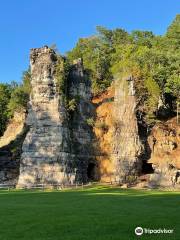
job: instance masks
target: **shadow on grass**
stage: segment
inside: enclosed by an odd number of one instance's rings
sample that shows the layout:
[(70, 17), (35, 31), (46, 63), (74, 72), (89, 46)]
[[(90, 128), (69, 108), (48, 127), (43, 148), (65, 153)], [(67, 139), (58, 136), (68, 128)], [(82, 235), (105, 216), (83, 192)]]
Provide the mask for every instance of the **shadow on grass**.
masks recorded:
[(7, 194), (19, 194), (17, 195), (26, 194), (45, 194), (52, 195), (57, 194), (59, 195), (64, 194), (68, 195), (69, 194), (77, 194), (83, 196), (111, 196), (127, 196), (132, 197), (149, 196), (159, 196), (161, 195), (162, 197), (169, 196), (173, 196), (175, 195), (180, 197), (180, 191), (173, 191), (154, 189), (122, 189), (119, 187), (103, 186), (100, 185), (92, 187), (87, 187), (75, 189), (67, 189), (59, 190), (43, 189), (45, 190), (39, 189), (13, 189), (9, 190), (3, 189), (0, 190), (0, 195)]

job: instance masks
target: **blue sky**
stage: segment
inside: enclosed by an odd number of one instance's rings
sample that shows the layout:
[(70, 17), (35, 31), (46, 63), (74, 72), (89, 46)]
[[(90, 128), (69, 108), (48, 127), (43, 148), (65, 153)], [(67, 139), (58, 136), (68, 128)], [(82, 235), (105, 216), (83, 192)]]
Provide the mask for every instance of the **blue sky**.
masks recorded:
[(46, 44), (49, 45), (56, 43), (60, 52), (64, 53), (72, 48), (80, 37), (85, 37), (94, 34), (97, 25), (102, 25), (110, 28), (114, 28), (118, 27), (123, 28), (129, 31), (137, 29), (144, 30), (150, 30), (157, 34), (164, 34), (168, 26), (172, 21), (177, 13), (180, 13), (180, 0), (0, 0), (0, 82), (21, 81), (22, 71), (26, 70), (29, 64), (29, 52), (30, 48), (40, 47)]

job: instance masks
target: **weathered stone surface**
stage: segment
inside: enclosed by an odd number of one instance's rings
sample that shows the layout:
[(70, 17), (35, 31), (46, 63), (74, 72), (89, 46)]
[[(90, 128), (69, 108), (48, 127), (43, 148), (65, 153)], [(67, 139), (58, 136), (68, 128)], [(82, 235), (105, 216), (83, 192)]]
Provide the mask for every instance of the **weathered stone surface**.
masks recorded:
[(14, 116), (9, 123), (7, 128), (4, 134), (0, 139), (0, 183), (11, 184), (16, 184), (19, 174), (20, 161), (22, 144), (26, 135), (27, 131), (27, 127), (25, 125), (25, 111), (22, 110), (21, 112), (15, 112)]
[(100, 95), (93, 98), (93, 102), (96, 108), (96, 112), (95, 121), (93, 129), (96, 138), (95, 138), (93, 143), (96, 156), (96, 159), (98, 163), (99, 169), (100, 181), (105, 182), (112, 182), (114, 179), (114, 170), (113, 153), (114, 123), (113, 119), (114, 113), (114, 88), (110, 87), (105, 92)]
[[(95, 137), (93, 132), (92, 127), (87, 124), (87, 119), (91, 118), (94, 114), (94, 107), (91, 101), (92, 96), (91, 91), (91, 86), (90, 81), (87, 76), (83, 69), (82, 59), (79, 59), (74, 62), (74, 65), (70, 73), (69, 80), (69, 92), (71, 98), (77, 99), (77, 105), (76, 110), (71, 113), (70, 117), (69, 126), (71, 130), (70, 135), (70, 139), (71, 153), (75, 155), (75, 157), (73, 157), (73, 161), (76, 166), (77, 170), (77, 181), (81, 181), (85, 182), (93, 180), (97, 180), (99, 178), (98, 173), (98, 167), (97, 162), (95, 156), (95, 152), (93, 144), (93, 140)], [(94, 172), (94, 174), (91, 173)]]
[(90, 82), (84, 72), (82, 63), (80, 59), (74, 63), (69, 74), (68, 84), (67, 89), (69, 90), (68, 97), (71, 99), (78, 99), (76, 110), (68, 113), (62, 98), (59, 94), (57, 87), (57, 81), (55, 78), (55, 69), (57, 57), (54, 51), (47, 47), (37, 49), (32, 49), (30, 57), (31, 63), (31, 80), (32, 90), (27, 119), (26, 123), (30, 129), (23, 144), (22, 150), (20, 172), (18, 187), (25, 186), (29, 186), (40, 183), (51, 184), (55, 184), (79, 182), (84, 182), (88, 181), (87, 171), (88, 165), (92, 160), (92, 154), (91, 143), (92, 135), (90, 127), (87, 125), (86, 120), (93, 110), (92, 105), (90, 102), (91, 96)]
[(137, 177), (141, 170), (142, 161), (140, 157), (143, 150), (141, 142), (139, 138), (138, 128), (136, 116), (136, 106), (135, 91), (133, 85), (133, 80), (126, 78), (121, 79), (117, 78), (115, 82), (114, 86), (108, 89), (106, 93), (103, 93), (101, 97), (94, 98), (93, 101), (97, 106), (96, 109), (96, 120), (94, 129), (96, 137), (96, 157), (99, 164), (100, 177), (101, 181), (110, 182), (114, 182), (122, 184), (126, 183), (129, 184), (136, 182)]
[(137, 177), (141, 170), (142, 163), (140, 157), (142, 150), (142, 145), (139, 138), (137, 121), (136, 114), (136, 104), (135, 91), (133, 85), (133, 79), (130, 77), (125, 77), (116, 81), (115, 90), (115, 101), (114, 116), (115, 120), (114, 145), (115, 168), (114, 166), (116, 181), (123, 183), (130, 183), (135, 181)]
[(14, 116), (9, 123), (7, 128), (3, 136), (1, 137), (0, 138), (0, 148), (9, 144), (10, 142), (15, 140), (17, 136), (21, 134), (24, 128), (24, 126), (26, 115), (25, 110), (22, 109), (20, 112), (16, 112), (15, 111)]
[(30, 54), (31, 74), (31, 82), (32, 90), (27, 119), (26, 123), (30, 128), (22, 147), (23, 152), (21, 158), (20, 174), (18, 182), (18, 186), (25, 186), (40, 183), (54, 183), (58, 184), (64, 181), (68, 181), (68, 177), (66, 173), (65, 164), (62, 169), (61, 163), (63, 158), (64, 162), (70, 161), (65, 154), (64, 159), (59, 153), (67, 151), (65, 142), (66, 140), (65, 136), (68, 135), (68, 131), (64, 123), (66, 119), (66, 113), (62, 102), (60, 102), (60, 97), (57, 90), (57, 82), (55, 78), (55, 69), (57, 58), (55, 52), (51, 49), (47, 47), (38, 49), (32, 49)]
[(176, 122), (176, 117), (166, 122), (155, 125), (149, 137), (149, 144), (151, 148), (151, 158), (147, 161), (152, 164), (154, 171), (150, 178), (149, 183), (151, 186), (176, 187), (180, 187), (180, 131), (180, 126)]

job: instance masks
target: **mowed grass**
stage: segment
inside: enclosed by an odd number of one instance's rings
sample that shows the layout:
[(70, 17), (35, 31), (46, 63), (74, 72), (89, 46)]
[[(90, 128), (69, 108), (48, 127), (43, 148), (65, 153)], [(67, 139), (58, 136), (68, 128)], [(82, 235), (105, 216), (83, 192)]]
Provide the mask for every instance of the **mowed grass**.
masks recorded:
[[(101, 186), (95, 186), (90, 188), (75, 190), (53, 191), (49, 192), (36, 190), (32, 191), (28, 190), (24, 191), (16, 190), (12, 191), (0, 190), (0, 240), (14, 240), (18, 239), (31, 240), (118, 240), (145, 239), (180, 239), (180, 192), (169, 192), (154, 190), (142, 190), (124, 189)], [(134, 233), (134, 229), (138, 226), (155, 229), (162, 228), (174, 229), (174, 234), (144, 235), (138, 238)]]

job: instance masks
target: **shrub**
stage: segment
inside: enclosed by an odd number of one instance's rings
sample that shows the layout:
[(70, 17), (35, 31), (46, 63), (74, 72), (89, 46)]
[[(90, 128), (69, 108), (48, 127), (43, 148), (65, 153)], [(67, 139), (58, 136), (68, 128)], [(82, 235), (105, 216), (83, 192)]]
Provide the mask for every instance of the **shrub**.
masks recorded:
[(95, 125), (95, 122), (93, 118), (89, 118), (87, 119), (86, 120), (87, 124), (92, 127)]

